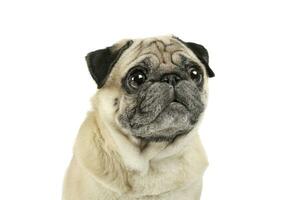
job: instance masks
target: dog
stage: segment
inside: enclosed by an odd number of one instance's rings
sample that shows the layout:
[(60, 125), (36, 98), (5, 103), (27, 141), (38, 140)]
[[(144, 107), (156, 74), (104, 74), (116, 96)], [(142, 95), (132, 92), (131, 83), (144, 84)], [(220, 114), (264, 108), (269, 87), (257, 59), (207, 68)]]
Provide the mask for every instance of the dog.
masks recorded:
[(88, 114), (79, 131), (74, 147), (74, 155), (65, 176), (63, 194), (63, 200), (199, 200), (202, 188), (202, 176), (208, 164), (207, 157), (198, 135), (198, 128), (207, 104), (208, 88), (208, 78), (216, 76), (209, 66), (208, 51), (201, 45), (190, 42), (185, 42), (172, 35), (141, 39), (127, 40), (122, 40), (110, 47), (91, 52), (86, 57), (89, 72), (96, 83), (98, 90), (91, 100), (93, 109)]

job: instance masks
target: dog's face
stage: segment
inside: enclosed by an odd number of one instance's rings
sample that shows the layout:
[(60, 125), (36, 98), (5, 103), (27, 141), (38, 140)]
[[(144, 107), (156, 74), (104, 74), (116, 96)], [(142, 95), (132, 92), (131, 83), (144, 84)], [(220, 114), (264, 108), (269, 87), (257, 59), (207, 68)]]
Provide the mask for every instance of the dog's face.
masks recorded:
[(90, 71), (100, 90), (104, 90), (111, 91), (111, 101), (107, 104), (98, 106), (111, 106), (114, 111), (112, 113), (115, 125), (119, 127), (126, 134), (148, 141), (173, 141), (177, 136), (187, 134), (194, 128), (206, 106), (207, 94), (207, 79), (214, 76), (213, 71), (209, 68), (208, 61), (208, 54), (206, 50), (203, 46), (193, 43), (186, 43), (175, 37), (171, 36), (166, 37), (152, 38), (137, 40), (129, 40), (118, 43), (112, 47), (89, 53), (86, 57)]

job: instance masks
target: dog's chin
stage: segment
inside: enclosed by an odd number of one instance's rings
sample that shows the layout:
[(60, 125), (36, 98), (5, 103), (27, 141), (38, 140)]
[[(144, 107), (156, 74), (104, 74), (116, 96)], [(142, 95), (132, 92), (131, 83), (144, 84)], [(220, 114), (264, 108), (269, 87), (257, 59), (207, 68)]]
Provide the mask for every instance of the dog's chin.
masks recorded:
[(142, 140), (152, 142), (174, 141), (178, 137), (183, 136), (189, 133), (194, 126), (194, 125), (191, 119), (191, 114), (186, 107), (182, 104), (178, 102), (172, 102), (150, 123), (138, 126), (131, 127), (131, 131), (133, 136)]
[(183, 136), (187, 135), (189, 132), (190, 131), (183, 132), (185, 131), (182, 131), (178, 132), (168, 136), (162, 135), (146, 136), (133, 136), (136, 137), (138, 139), (139, 139), (146, 142), (172, 142), (176, 140), (174, 139), (176, 139)]

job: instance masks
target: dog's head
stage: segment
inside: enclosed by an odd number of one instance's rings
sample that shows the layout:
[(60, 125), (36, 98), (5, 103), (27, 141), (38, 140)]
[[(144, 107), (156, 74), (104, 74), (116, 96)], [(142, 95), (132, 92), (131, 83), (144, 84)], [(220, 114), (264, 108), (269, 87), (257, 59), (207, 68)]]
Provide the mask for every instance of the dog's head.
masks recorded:
[(110, 47), (89, 53), (86, 58), (90, 72), (98, 87), (96, 106), (102, 117), (106, 119), (125, 134), (147, 141), (173, 141), (177, 136), (189, 133), (196, 125), (206, 106), (207, 96), (207, 79), (214, 76), (214, 72), (210, 68), (208, 62), (208, 52), (203, 46), (198, 44), (185, 42), (173, 36), (162, 37), (132, 40), (124, 40)]

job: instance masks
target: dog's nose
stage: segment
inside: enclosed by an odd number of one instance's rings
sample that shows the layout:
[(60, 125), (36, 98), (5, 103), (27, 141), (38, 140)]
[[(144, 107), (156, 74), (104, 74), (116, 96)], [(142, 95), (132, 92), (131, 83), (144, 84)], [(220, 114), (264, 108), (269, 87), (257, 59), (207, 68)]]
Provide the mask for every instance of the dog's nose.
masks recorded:
[(168, 74), (164, 74), (161, 78), (161, 82), (165, 82), (170, 84), (174, 86), (180, 81), (183, 79), (178, 75), (174, 73), (170, 73)]

